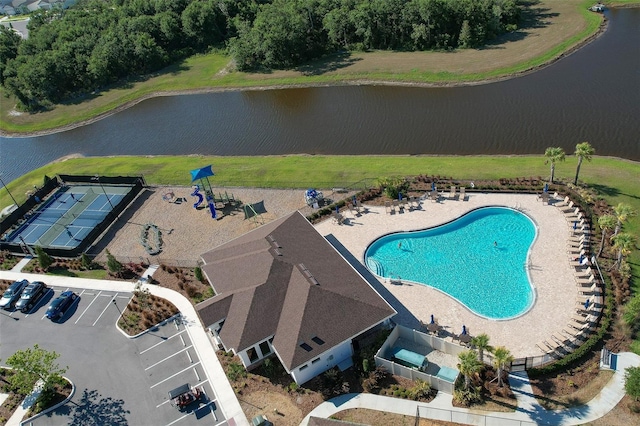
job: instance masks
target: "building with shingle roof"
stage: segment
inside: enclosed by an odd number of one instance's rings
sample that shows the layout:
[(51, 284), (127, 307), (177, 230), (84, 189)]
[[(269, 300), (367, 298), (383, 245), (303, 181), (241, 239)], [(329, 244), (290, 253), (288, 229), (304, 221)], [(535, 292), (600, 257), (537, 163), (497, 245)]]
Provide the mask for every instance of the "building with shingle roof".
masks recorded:
[(202, 269), (217, 295), (197, 305), (196, 308), (205, 326), (209, 328), (220, 347), (238, 354), (247, 370), (257, 366), (267, 357), (276, 356), (295, 381), (300, 384), (335, 366), (351, 365), (354, 339), (375, 327), (385, 325), (396, 312), (329, 242), (325, 239), (301, 213), (295, 212), (256, 229), (201, 256), (204, 263)]

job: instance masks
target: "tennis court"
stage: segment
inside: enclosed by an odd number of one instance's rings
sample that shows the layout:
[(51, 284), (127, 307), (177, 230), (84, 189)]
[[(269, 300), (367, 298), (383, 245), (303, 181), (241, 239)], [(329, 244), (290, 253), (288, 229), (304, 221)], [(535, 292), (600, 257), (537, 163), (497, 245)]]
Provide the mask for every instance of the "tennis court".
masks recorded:
[(127, 194), (131, 191), (130, 187), (103, 185), (98, 186), (88, 185), (63, 186), (54, 193), (33, 212), (24, 218), (24, 222), (8, 236), (8, 242), (18, 244), (25, 243), (31, 246), (37, 245), (46, 248), (72, 249), (78, 247), (97, 225), (103, 222), (110, 212), (115, 209)]

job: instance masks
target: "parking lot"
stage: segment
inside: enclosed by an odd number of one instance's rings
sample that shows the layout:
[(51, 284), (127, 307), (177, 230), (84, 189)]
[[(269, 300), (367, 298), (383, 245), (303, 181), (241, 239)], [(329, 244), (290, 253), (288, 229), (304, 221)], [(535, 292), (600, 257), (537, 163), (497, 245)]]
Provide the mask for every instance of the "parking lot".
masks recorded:
[[(158, 327), (134, 339), (126, 338), (116, 327), (116, 321), (131, 297), (131, 293), (124, 293), (52, 287), (29, 313), (2, 311), (0, 315), (0, 334), (2, 341), (0, 348), (0, 359), (5, 360), (17, 350), (32, 347), (35, 343), (47, 350), (53, 350), (60, 354), (58, 365), (68, 367), (66, 375), (77, 387), (71, 402), (53, 412), (35, 419), (33, 425), (58, 425), (62, 424), (85, 425), (192, 425), (213, 425), (226, 424), (226, 419), (216, 403), (216, 398), (188, 332), (178, 319)], [(194, 405), (181, 412), (168, 400), (168, 391), (186, 383), (201, 388), (205, 395), (197, 409)], [(45, 317), (46, 308), (53, 299), (65, 290), (72, 290), (80, 296), (60, 320), (54, 323)]]

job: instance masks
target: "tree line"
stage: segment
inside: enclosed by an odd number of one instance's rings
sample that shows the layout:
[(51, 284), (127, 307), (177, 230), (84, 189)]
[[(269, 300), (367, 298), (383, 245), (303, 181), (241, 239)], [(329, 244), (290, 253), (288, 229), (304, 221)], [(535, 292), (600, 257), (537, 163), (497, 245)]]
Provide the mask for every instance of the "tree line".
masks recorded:
[(0, 83), (8, 93), (14, 95), (25, 110), (37, 110), (67, 99), (91, 92), (128, 77), (149, 74), (190, 55), (213, 48), (227, 48), (239, 70), (290, 68), (337, 51), (379, 49), (410, 50), (448, 49), (478, 47), (502, 33), (516, 30), (520, 12), (517, 0), (216, 0), (82, 0), (67, 10), (37, 11), (28, 23), (29, 37), (24, 40), (10, 29), (0, 27)]

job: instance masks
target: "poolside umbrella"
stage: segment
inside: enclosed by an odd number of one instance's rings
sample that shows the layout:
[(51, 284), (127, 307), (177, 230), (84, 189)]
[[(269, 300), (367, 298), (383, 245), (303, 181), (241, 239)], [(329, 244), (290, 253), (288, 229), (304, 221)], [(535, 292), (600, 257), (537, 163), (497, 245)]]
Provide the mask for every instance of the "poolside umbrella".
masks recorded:
[(402, 193), (399, 193), (398, 197), (399, 195), (399, 201), (402, 201)]
[(436, 188), (435, 182), (432, 182), (431, 189), (433, 192)]
[(548, 192), (549, 187), (548, 184), (549, 183), (545, 183), (544, 189), (543, 190), (545, 193)]
[(588, 299), (587, 299), (584, 304), (585, 309), (588, 309), (590, 304), (590, 300)]
[(576, 230), (577, 228), (577, 223), (578, 223), (577, 221), (573, 221), (573, 230)]
[(431, 314), (430, 319), (430, 323), (433, 324), (435, 323), (434, 316), (435, 315)]
[(462, 330), (462, 335), (466, 335), (467, 333), (466, 325), (463, 325)]
[(357, 205), (357, 199), (355, 195), (354, 195), (352, 199), (354, 205)]
[(336, 205), (336, 213), (339, 214), (339, 206)]
[(579, 262), (581, 265), (584, 259), (584, 255), (581, 253), (579, 257)]

